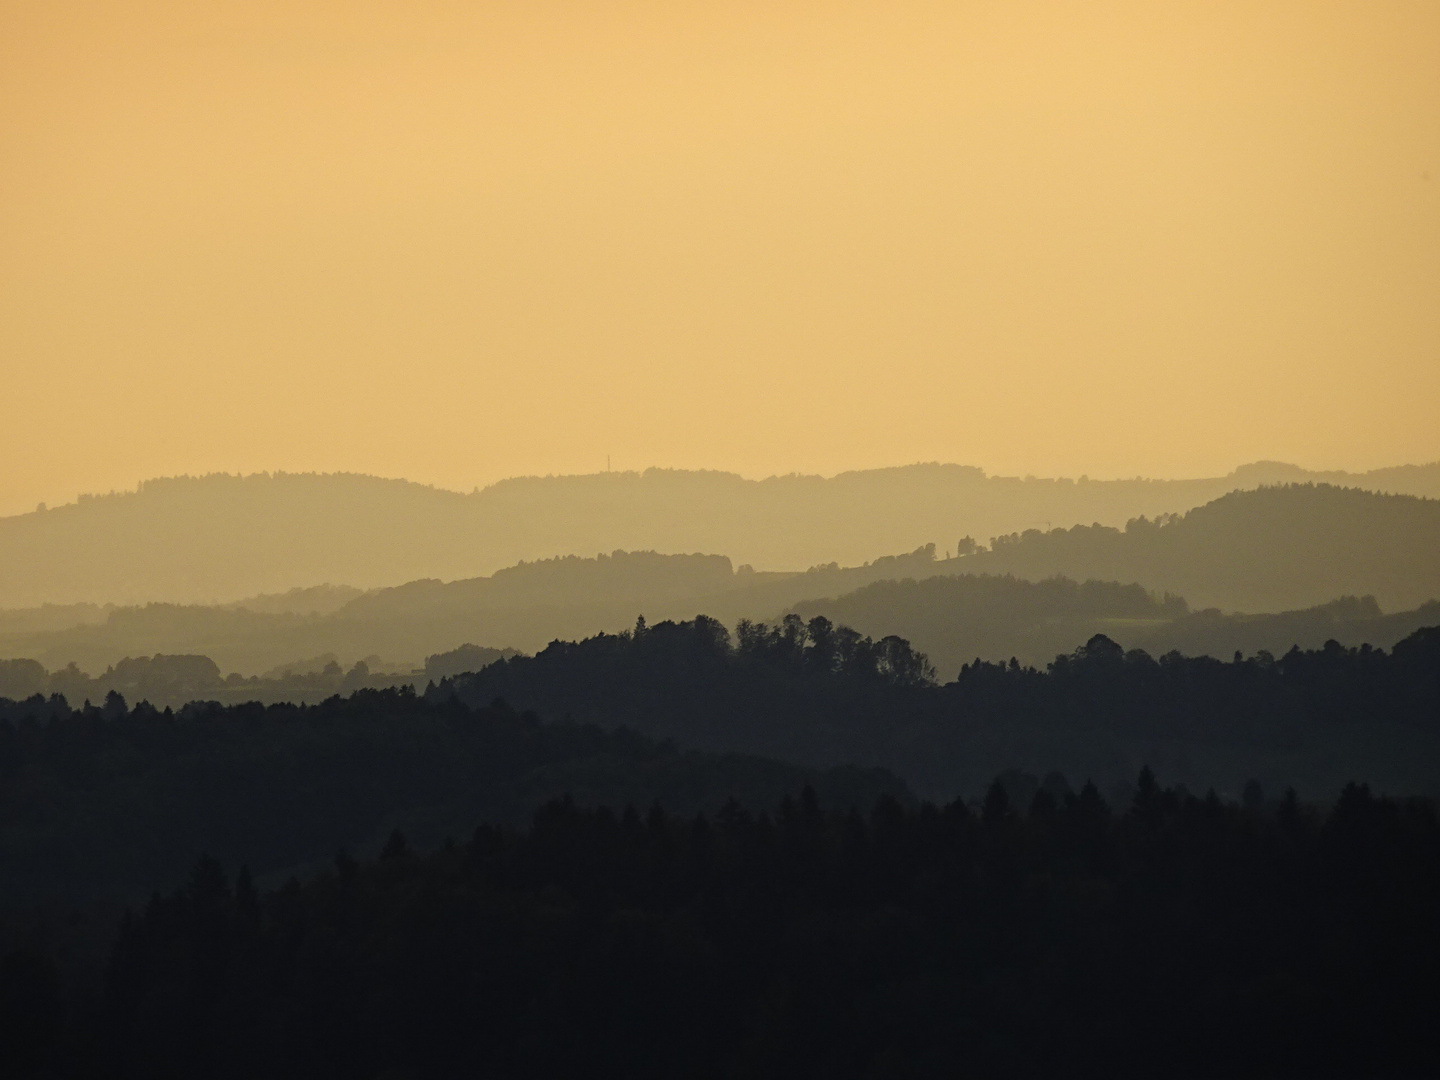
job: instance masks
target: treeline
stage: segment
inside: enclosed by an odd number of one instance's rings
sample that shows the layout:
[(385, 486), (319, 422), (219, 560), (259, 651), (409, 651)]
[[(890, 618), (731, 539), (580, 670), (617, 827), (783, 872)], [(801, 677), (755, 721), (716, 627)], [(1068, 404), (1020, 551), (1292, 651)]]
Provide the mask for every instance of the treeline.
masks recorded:
[(126, 700), (175, 710), (193, 701), (213, 701), (222, 704), (317, 704), (330, 697), (365, 690), (410, 688), (481, 668), (517, 653), (510, 649), (495, 649), (469, 644), (427, 657), (423, 668), (398, 671), (389, 668), (378, 656), (370, 656), (344, 668), (333, 653), (277, 666), (262, 676), (225, 675), (210, 657), (198, 655), (163, 655), (126, 657), (93, 678), (73, 663), (52, 672), (33, 659), (0, 660), (0, 698), (22, 700), (35, 696), (60, 696), (72, 703), (101, 703), (114, 693)]
[[(836, 598), (805, 601), (792, 610), (806, 621), (818, 615), (875, 635), (903, 637), (923, 652), (946, 678), (953, 678), (961, 665), (978, 655), (991, 659), (1017, 657), (1026, 664), (1043, 664), (1100, 631), (1131, 644), (1189, 616), (1187, 601), (1175, 595), (1158, 596), (1139, 585), (1090, 580), (1082, 583), (1059, 577), (1034, 582), (1008, 575), (957, 574), (878, 582)], [(957, 560), (967, 566), (972, 559)]]
[(1319, 648), (1332, 639), (1349, 646), (1390, 647), (1418, 629), (1440, 624), (1440, 600), (1406, 611), (1384, 614), (1373, 596), (1341, 597), (1311, 608), (1262, 614), (1226, 613), (1214, 608), (1192, 611), (1184, 597), (1154, 593), (1136, 584), (1055, 577), (1034, 581), (1007, 575), (943, 573), (953, 562), (934, 564), (939, 575), (926, 574), (915, 579), (881, 581), (841, 596), (799, 603), (791, 609), (805, 619), (820, 615), (875, 636), (897, 635), (911, 641), (947, 677), (977, 655), (990, 660), (1015, 656), (1024, 664), (1041, 665), (1099, 632), (1157, 656), (1172, 651), (1227, 659), (1238, 650), (1248, 655), (1264, 650), (1280, 655), (1297, 645), (1303, 649)]
[[(219, 666), (206, 655), (157, 655), (124, 658), (92, 677), (73, 662), (52, 672), (33, 659), (0, 660), (0, 698), (19, 700), (38, 695), (58, 695), (73, 703), (100, 703), (113, 693), (133, 702), (144, 701), (159, 708), (179, 708), (192, 701), (215, 701), (229, 705), (249, 702), (313, 704), (340, 693), (346, 695), (362, 689), (384, 689), (426, 682), (426, 671), (385, 671), (379, 657), (370, 657), (343, 668), (333, 654), (281, 666), (264, 676), (222, 675)], [(454, 652), (464, 654), (470, 669), (513, 654), (513, 650), (494, 650), (468, 646)], [(427, 667), (430, 677), (439, 679), (456, 670), (442, 658), (432, 657)]]
[(1351, 777), (1369, 781), (1391, 792), (1440, 794), (1440, 628), (1417, 631), (1389, 651), (1338, 646), (1220, 659), (1125, 650), (1103, 635), (1042, 669), (1012, 661), (968, 663), (956, 682), (938, 686), (925, 677), (929, 662), (901, 638), (868, 645), (871, 666), (851, 670), (835, 659), (836, 626), (821, 616), (806, 622), (793, 614), (776, 627), (744, 623), (735, 641), (712, 619), (660, 623), (630, 632), (554, 644), (532, 657), (518, 656), (434, 686), (427, 696), (483, 704), (499, 697), (547, 716), (566, 716), (610, 728), (625, 727), (686, 746), (757, 754), (819, 767), (850, 762), (891, 768), (924, 796), (942, 799), (979, 788), (1000, 771), (1013, 767), (1092, 777), (1106, 789), (1127, 782), (1147, 761), (1170, 781), (1236, 792), (1252, 777), (1277, 790), (1293, 785), (1308, 797), (1329, 797)]
[(1432, 904), (1440, 884), (1440, 835), (1433, 803), (1389, 801), (1351, 784), (1327, 812), (1286, 799), (1248, 809), (1162, 787), (1144, 771), (1129, 805), (1111, 807), (1091, 784), (1074, 794), (1056, 777), (1019, 808), (996, 782), (980, 805), (909, 806), (883, 797), (868, 811), (827, 811), (812, 791), (759, 815), (734, 804), (698, 817), (640, 808), (586, 810), (565, 799), (545, 805), (526, 832), (480, 827), (464, 841), (421, 856), (396, 832), (375, 863), (340, 856), (326, 869), (266, 892), (212, 859), (200, 860), (187, 883), (126, 920), (99, 984), (66, 987), (45, 953), (17, 949), (0, 961), (0, 1054), (9, 1075), (147, 1077), (377, 1077), (404, 1076), (849, 1077), (1058, 1076), (1417, 1077), (1439, 1070), (1440, 934)]

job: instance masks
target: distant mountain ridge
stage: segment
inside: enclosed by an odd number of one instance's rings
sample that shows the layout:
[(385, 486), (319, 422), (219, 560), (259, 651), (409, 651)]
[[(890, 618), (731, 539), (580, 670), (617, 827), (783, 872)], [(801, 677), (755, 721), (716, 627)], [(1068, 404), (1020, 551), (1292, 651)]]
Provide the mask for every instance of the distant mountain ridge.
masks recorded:
[(425, 578), (452, 580), (488, 574), (521, 561), (606, 551), (724, 552), (738, 564), (788, 571), (831, 562), (855, 566), (879, 555), (935, 543), (942, 553), (967, 534), (981, 540), (1033, 528), (1096, 523), (1118, 527), (1134, 517), (1183, 512), (1237, 488), (1304, 479), (1420, 496), (1440, 497), (1440, 463), (1359, 473), (1311, 473), (1280, 462), (1242, 466), (1229, 476), (1194, 480), (1078, 480), (999, 477), (969, 466), (928, 464), (844, 473), (831, 478), (791, 475), (752, 481), (729, 473), (672, 470), (508, 479), (468, 495), (404, 481), (351, 474), (266, 474), (149, 480), (133, 492), (83, 497), (73, 504), (0, 519), (0, 609), (55, 604), (220, 603), (331, 583), (367, 590)]

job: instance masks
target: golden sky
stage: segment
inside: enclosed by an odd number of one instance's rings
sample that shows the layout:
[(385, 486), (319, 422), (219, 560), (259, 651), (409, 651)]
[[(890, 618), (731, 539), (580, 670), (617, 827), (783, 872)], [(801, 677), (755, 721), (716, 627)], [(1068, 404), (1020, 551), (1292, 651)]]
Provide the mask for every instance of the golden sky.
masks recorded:
[(0, 514), (177, 472), (352, 469), (466, 489), (507, 475), (660, 465), (770, 474), (948, 459), (1011, 474), (1208, 475), (1260, 457), (1348, 469), (1440, 458), (1440, 2), (987, 3), (474, 0), (0, 3)]

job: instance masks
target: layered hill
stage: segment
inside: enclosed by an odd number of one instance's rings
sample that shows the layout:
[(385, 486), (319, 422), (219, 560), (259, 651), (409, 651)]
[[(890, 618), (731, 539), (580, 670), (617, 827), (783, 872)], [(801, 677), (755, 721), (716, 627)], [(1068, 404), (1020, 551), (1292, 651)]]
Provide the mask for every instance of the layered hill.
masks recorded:
[[(378, 654), (403, 673), (464, 643), (534, 652), (556, 639), (576, 639), (631, 627), (637, 618), (681, 620), (704, 613), (732, 627), (742, 618), (771, 619), (789, 610), (825, 615), (877, 636), (897, 634), (916, 642), (945, 673), (974, 656), (1043, 662), (1101, 631), (1129, 645), (1219, 654), (1322, 644), (1327, 638), (1379, 645), (1399, 639), (1422, 615), (1381, 618), (1381, 611), (1415, 611), (1440, 596), (1440, 501), (1315, 485), (1290, 485), (1231, 493), (1181, 516), (1132, 520), (1125, 529), (1094, 525), (996, 538), (992, 548), (961, 557), (937, 558), (933, 546), (851, 567), (819, 566), (803, 573), (755, 571), (720, 555), (626, 552), (523, 563), (486, 576), (444, 582), (430, 578), (372, 591), (318, 588), (256, 598), (237, 605), (51, 608), (0, 614), (0, 656), (36, 659), (54, 671), (74, 662), (86, 671), (100, 672), (124, 658), (157, 654), (210, 656), (223, 671), (254, 675), (305, 657), (331, 657), (345, 667)], [(1278, 613), (1264, 620), (1223, 617), (1209, 608)], [(1360, 608), (1335, 607), (1304, 614), (1345, 596), (1371, 598)], [(65, 612), (77, 623), (58, 626)]]
[(0, 519), (0, 608), (61, 604), (213, 603), (335, 582), (366, 589), (423, 578), (454, 579), (488, 574), (520, 561), (619, 549), (726, 552), (739, 565), (795, 570), (832, 562), (851, 565), (932, 542), (944, 552), (963, 536), (987, 537), (1076, 522), (1118, 526), (1133, 518), (1186, 511), (1232, 490), (1285, 481), (1315, 480), (1416, 495), (1440, 496), (1440, 464), (1381, 470), (1365, 474), (1311, 473), (1278, 463), (1258, 463), (1217, 478), (1171, 481), (1042, 479), (989, 476), (979, 468), (932, 464), (846, 473), (831, 478), (792, 475), (756, 481), (725, 473), (667, 470), (511, 479), (467, 495), (403, 481), (348, 474), (181, 477), (148, 481), (135, 491), (81, 499), (76, 503)]
[[(764, 618), (806, 599), (844, 594), (878, 580), (931, 575), (962, 560), (936, 560), (931, 546), (906, 555), (881, 558), (860, 567), (820, 567), (804, 573), (754, 572), (721, 556), (618, 552), (586, 559), (573, 556), (517, 565), (488, 576), (448, 582), (426, 579), (364, 593), (331, 608), (341, 590), (315, 590), (223, 606), (154, 604), (103, 609), (86, 606), (49, 610), (49, 622), (39, 617), (45, 609), (0, 614), (0, 656), (33, 658), (53, 670), (75, 662), (84, 671), (100, 672), (126, 658), (156, 654), (208, 655), (223, 671), (254, 675), (301, 658), (331, 656), (346, 668), (357, 660), (378, 655), (401, 669), (417, 668), (424, 657), (467, 643), (534, 651), (557, 638), (572, 638), (628, 628), (642, 615), (652, 620), (689, 617), (707, 611), (731, 625), (743, 617)], [(63, 609), (78, 621), (71, 626), (55, 628)]]
[(1183, 595), (1192, 606), (1256, 612), (1289, 610), (1322, 604), (1342, 595), (1372, 595), (1385, 610), (1413, 607), (1440, 597), (1440, 500), (1377, 493), (1325, 484), (1293, 484), (1233, 492), (1181, 515), (1133, 519), (1122, 530), (1100, 524), (995, 537), (990, 549), (962, 559), (969, 572), (1009, 574), (1034, 580), (1060, 575), (1078, 579), (1136, 581), (1153, 590)]
[[(1159, 657), (1174, 652), (1192, 656), (1281, 655), (1294, 648), (1319, 649), (1331, 640), (1347, 647), (1389, 648), (1422, 627), (1440, 626), (1440, 600), (1403, 612), (1383, 614), (1372, 597), (1346, 597), (1311, 609), (1256, 615), (1190, 610), (1181, 597), (1153, 595), (1137, 585), (1052, 578), (1038, 583), (1007, 577), (963, 575), (879, 581), (834, 599), (808, 600), (790, 608), (807, 622), (819, 615), (875, 639), (906, 639), (928, 658), (944, 682), (973, 660), (1006, 661), (1042, 668), (1096, 634)], [(103, 701), (112, 690), (130, 701), (177, 708), (190, 701), (319, 703), (338, 693), (409, 685), (422, 690), (427, 683), (478, 671), (516, 651), (465, 644), (409, 661), (389, 661), (372, 652), (354, 660), (364, 622), (341, 627), (322, 619), (296, 623), (242, 613), (236, 630), (250, 629), (253, 638), (210, 638), (212, 652), (226, 662), (224, 668), (207, 654), (163, 652), (163, 648), (205, 648), (171, 628), (169, 637), (143, 635), (134, 627), (110, 637), (62, 635), (35, 652), (56, 663), (49, 654), (77, 648), (125, 655), (114, 661), (87, 660), (83, 671), (73, 660), (53, 669), (33, 659), (0, 659), (0, 696), (16, 699), (59, 693), (73, 703)], [(328, 651), (241, 674), (233, 659), (299, 649), (349, 640), (352, 650), (345, 654)], [(396, 644), (409, 647), (438, 633), (419, 634)], [(177, 610), (158, 607), (140, 610), (153, 617)], [(382, 621), (372, 641), (388, 632)], [(204, 615), (214, 609), (178, 609)]]

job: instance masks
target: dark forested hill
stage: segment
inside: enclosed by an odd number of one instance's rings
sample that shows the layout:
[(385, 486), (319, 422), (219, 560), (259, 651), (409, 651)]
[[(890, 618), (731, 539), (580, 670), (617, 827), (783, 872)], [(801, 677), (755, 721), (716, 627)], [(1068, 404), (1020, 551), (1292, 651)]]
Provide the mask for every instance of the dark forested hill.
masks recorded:
[(939, 687), (918, 675), (926, 665), (906, 641), (893, 637), (874, 642), (820, 617), (807, 623), (792, 615), (777, 627), (742, 623), (734, 640), (713, 620), (650, 626), (576, 643), (556, 642), (535, 657), (517, 657), (438, 685), (430, 694), (480, 705), (498, 696), (548, 715), (629, 728), (685, 746), (760, 754), (817, 766), (854, 762), (891, 768), (923, 795), (940, 798), (975, 790), (1003, 769), (1058, 770), (1106, 785), (1121, 782), (1145, 764), (1193, 788), (1237, 791), (1251, 777), (1277, 789), (1292, 785), (1312, 798), (1331, 794), (1350, 778), (1365, 779), (1395, 793), (1440, 793), (1440, 630), (1424, 629), (1385, 651), (1328, 644), (1323, 649), (1221, 662), (1215, 658), (1153, 657), (1100, 636), (1040, 671), (1011, 662), (966, 665), (956, 681)]
[(662, 802), (676, 812), (717, 806), (731, 795), (769, 800), (808, 781), (840, 804), (888, 790), (944, 800), (976, 795), (999, 773), (1010, 773), (1022, 795), (1024, 774), (1090, 778), (1111, 798), (1147, 763), (1166, 781), (1236, 795), (1253, 779), (1273, 794), (1293, 785), (1307, 798), (1330, 799), (1352, 777), (1400, 795), (1440, 793), (1440, 629), (1420, 630), (1390, 650), (1326, 648), (1230, 661), (1128, 652), (1101, 635), (1042, 670), (1003, 663), (966, 665), (956, 681), (938, 686), (924, 658), (898, 637), (874, 640), (823, 619), (740, 625), (734, 637), (704, 617), (551, 646), (536, 657), (513, 657), (415, 694), (407, 690), (363, 690), (310, 707), (196, 703), (172, 713), (114, 696), (76, 711), (58, 697), (0, 703), (0, 886), (5, 896), (141, 889), (171, 881), (202, 850), (266, 873), (328, 857), (338, 845), (373, 847), (396, 825), (427, 846), (483, 821), (521, 821), (538, 800), (569, 792), (584, 803)]
[(741, 565), (794, 570), (831, 562), (858, 564), (882, 554), (934, 543), (944, 552), (963, 535), (986, 538), (1034, 527), (1096, 522), (1117, 526), (1134, 517), (1185, 511), (1232, 489), (1280, 480), (1317, 479), (1398, 492), (1440, 495), (1440, 465), (1410, 466), (1364, 474), (1308, 474), (1289, 466), (1262, 462), (1225, 477), (1186, 481), (1038, 479), (988, 476), (979, 469), (950, 465), (922, 465), (848, 473), (833, 477), (791, 476), (752, 481), (731, 474), (667, 470), (507, 480), (468, 495), (401, 481), (342, 474), (154, 479), (133, 492), (83, 498), (77, 503), (0, 519), (0, 607), (29, 607), (47, 603), (210, 603), (334, 582), (367, 589), (423, 578), (456, 579), (486, 574), (524, 560), (619, 549), (724, 552)]
[(1131, 520), (1123, 530), (1099, 525), (997, 536), (990, 550), (967, 557), (967, 570), (1037, 579), (1057, 575), (1086, 579), (1137, 581), (1150, 589), (1183, 595), (1192, 607), (1273, 612), (1314, 606), (1344, 595), (1372, 595), (1385, 610), (1413, 607), (1440, 597), (1440, 500), (1381, 494), (1320, 484), (1300, 484), (1233, 492), (1179, 516)]
[(567, 793), (584, 805), (662, 802), (674, 812), (714, 811), (731, 798), (760, 807), (811, 783), (829, 805), (867, 804), (883, 792), (908, 799), (903, 783), (879, 771), (846, 768), (822, 771), (738, 755), (685, 753), (632, 733), (540, 721), (499, 704), (472, 710), (452, 701), (424, 701), (411, 692), (366, 690), (311, 707), (195, 704), (173, 714), (114, 700), (75, 712), (58, 700), (0, 701), (0, 910), (23, 900), (116, 896), (135, 899), (175, 884), (204, 852), (264, 875), (300, 870), (330, 860), (339, 849), (373, 853), (397, 826), (426, 847), (467, 834), (480, 822), (520, 824), (540, 803)]

